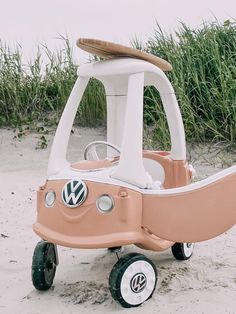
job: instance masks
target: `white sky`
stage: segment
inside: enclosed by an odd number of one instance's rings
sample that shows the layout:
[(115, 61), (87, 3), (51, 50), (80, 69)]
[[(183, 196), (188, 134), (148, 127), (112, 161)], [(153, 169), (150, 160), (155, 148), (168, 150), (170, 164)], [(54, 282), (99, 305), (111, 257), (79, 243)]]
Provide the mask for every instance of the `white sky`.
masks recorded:
[[(93, 0), (0, 0), (0, 38), (9, 43), (14, 44), (16, 41), (22, 44), (25, 56), (31, 56), (38, 43), (46, 42), (52, 48), (59, 45), (59, 41), (55, 39), (58, 35), (67, 33), (73, 44), (75, 44), (76, 39), (80, 37), (88, 37), (113, 41), (126, 44), (135, 36), (144, 40), (152, 35), (156, 19), (166, 31), (176, 28), (180, 20), (192, 26), (200, 26), (203, 20), (213, 20), (215, 15), (221, 21), (231, 18), (236, 18), (236, 0), (226, 0), (222, 1), (212, 0), (197, 0), (199, 1), (184, 0)], [(86, 55), (80, 54), (75, 47), (76, 56), (81, 62)]]

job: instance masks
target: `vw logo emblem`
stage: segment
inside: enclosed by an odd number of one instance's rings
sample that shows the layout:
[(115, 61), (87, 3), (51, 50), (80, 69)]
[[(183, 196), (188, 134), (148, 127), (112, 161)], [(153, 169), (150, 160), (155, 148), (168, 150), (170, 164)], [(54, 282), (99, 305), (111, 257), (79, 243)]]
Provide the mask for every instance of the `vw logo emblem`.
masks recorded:
[(134, 275), (132, 279), (131, 278), (130, 286), (132, 291), (136, 293), (138, 293), (142, 291), (146, 286), (147, 282), (146, 276), (142, 273), (137, 273), (139, 274)]
[(77, 207), (78, 206), (82, 204), (85, 200), (87, 196), (87, 187), (85, 183), (83, 181), (79, 180), (70, 180), (64, 185), (61, 196), (63, 201), (65, 205), (71, 208)]

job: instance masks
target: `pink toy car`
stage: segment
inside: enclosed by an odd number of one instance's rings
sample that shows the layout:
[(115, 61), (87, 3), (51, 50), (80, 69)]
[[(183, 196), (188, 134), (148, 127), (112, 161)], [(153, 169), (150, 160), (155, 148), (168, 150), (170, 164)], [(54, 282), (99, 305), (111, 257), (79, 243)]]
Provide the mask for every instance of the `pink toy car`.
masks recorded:
[[(185, 134), (181, 115), (173, 88), (163, 71), (171, 69), (171, 65), (162, 59), (135, 49), (97, 40), (81, 39), (77, 43), (80, 48), (104, 58), (105, 60), (80, 66), (78, 70), (78, 78), (71, 93), (58, 126), (52, 147), (48, 167), (46, 184), (39, 188), (37, 195), (37, 220), (34, 225), (34, 231), (43, 239), (35, 248), (32, 265), (32, 281), (37, 290), (48, 290), (52, 285), (58, 263), (57, 245), (75, 248), (113, 248), (133, 244), (147, 250), (161, 251), (171, 248), (175, 258), (179, 260), (189, 259), (193, 251), (193, 243), (214, 237), (222, 233), (235, 224), (236, 214), (235, 188), (236, 184), (235, 166), (199, 182), (190, 184), (194, 169), (186, 162)], [(91, 77), (98, 79), (103, 83), (106, 92), (107, 110), (107, 142), (96, 141), (89, 144), (84, 151), (84, 159), (72, 164), (65, 160), (70, 133), (77, 110), (86, 87)], [(113, 298), (124, 307), (134, 307), (140, 305), (152, 296), (157, 282), (157, 273), (155, 265), (144, 255), (137, 253), (132, 253), (119, 257), (111, 272), (109, 279), (109, 287)], [(167, 118), (171, 141), (171, 152), (143, 150), (143, 86), (153, 86), (159, 91)], [(106, 157), (100, 160), (97, 148), (102, 145), (106, 153)]]

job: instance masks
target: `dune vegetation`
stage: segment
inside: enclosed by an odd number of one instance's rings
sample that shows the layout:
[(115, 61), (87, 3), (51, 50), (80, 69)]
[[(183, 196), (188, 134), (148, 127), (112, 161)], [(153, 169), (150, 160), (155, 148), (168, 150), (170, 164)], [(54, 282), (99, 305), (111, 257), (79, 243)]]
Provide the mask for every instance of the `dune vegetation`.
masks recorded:
[[(193, 29), (182, 23), (173, 34), (166, 33), (157, 25), (153, 36), (146, 43), (141, 43), (137, 40), (133, 40), (132, 44), (148, 52), (166, 59), (172, 64), (173, 68), (167, 75), (174, 87), (180, 106), (183, 117), (187, 142), (204, 142), (208, 141), (234, 143), (236, 142), (236, 24), (232, 21), (226, 21), (222, 23), (215, 21), (210, 23), (206, 23), (197, 29)], [(0, 126), (18, 127), (24, 125), (36, 125), (40, 123), (46, 125), (53, 125), (57, 123), (76, 78), (77, 65), (73, 58), (72, 45), (67, 38), (62, 37), (64, 48), (58, 51), (51, 51), (44, 45), (39, 46), (37, 55), (27, 64), (23, 64), (21, 46), (11, 48), (4, 43), (0, 41)], [(145, 89), (144, 106), (144, 115), (145, 129), (149, 139), (160, 142), (163, 147), (168, 146), (169, 140), (167, 123), (158, 92), (153, 87), (149, 87)], [(106, 125), (106, 114), (104, 90), (99, 81), (91, 80), (84, 96), (76, 118), (76, 123), (86, 126)]]

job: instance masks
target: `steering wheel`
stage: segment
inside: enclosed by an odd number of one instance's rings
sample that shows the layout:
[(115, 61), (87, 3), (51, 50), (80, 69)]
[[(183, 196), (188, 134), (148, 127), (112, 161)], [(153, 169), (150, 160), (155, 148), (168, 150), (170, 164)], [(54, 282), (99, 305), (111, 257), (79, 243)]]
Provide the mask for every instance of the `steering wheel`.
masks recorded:
[(120, 149), (115, 145), (111, 143), (104, 141), (95, 141), (90, 143), (85, 147), (84, 154), (84, 159), (87, 160), (89, 159), (89, 154), (92, 158), (92, 160), (100, 160), (98, 156), (97, 151), (96, 149), (98, 145), (104, 145), (113, 149), (120, 155)]

